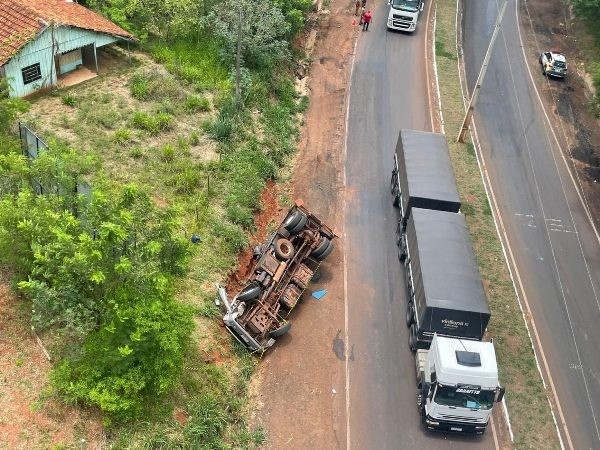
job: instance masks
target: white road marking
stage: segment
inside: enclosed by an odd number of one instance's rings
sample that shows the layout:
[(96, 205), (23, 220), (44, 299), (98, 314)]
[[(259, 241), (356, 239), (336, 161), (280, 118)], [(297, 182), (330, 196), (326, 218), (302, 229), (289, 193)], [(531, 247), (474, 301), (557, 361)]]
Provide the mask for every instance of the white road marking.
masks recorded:
[(347, 192), (347, 183), (346, 170), (347, 156), (349, 111), (352, 80), (358, 37), (354, 41), (351, 59), (346, 100), (345, 137), (342, 158), (342, 183), (344, 190), (342, 197), (342, 205), (343, 217), (342, 226), (344, 239), (343, 260), (344, 310), (344, 323), (345, 387), (346, 433), (346, 449), (350, 450), (351, 435), (350, 430), (350, 390), (349, 357), (350, 350), (349, 337), (348, 300), (348, 273), (347, 256), (348, 250), (346, 228), (346, 218), (348, 209)]

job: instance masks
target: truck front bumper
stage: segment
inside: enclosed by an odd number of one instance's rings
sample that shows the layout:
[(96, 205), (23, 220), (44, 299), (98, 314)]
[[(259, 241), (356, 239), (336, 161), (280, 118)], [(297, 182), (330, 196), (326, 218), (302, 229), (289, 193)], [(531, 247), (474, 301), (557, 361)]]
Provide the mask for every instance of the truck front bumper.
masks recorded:
[(414, 32), (416, 28), (416, 23), (414, 22), (408, 22), (395, 19), (388, 19), (387, 26), (388, 29), (402, 31), (410, 32)]
[(424, 424), (429, 430), (458, 433), (475, 434), (483, 434), (487, 427), (487, 423), (476, 423), (456, 421), (450, 421), (432, 418), (431, 416), (427, 415), (424, 419)]

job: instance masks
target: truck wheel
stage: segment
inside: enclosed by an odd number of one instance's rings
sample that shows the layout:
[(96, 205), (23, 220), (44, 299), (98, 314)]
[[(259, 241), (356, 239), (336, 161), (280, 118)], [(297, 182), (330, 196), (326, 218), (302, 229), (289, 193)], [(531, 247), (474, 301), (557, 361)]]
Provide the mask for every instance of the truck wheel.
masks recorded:
[(407, 255), (403, 251), (401, 247), (399, 245), (398, 250), (398, 256), (400, 263), (404, 264)]
[(238, 300), (242, 302), (255, 299), (260, 295), (262, 290), (257, 284), (251, 283), (244, 288), (237, 297)]
[(297, 210), (295, 210), (287, 217), (286, 218), (283, 223), (283, 227), (288, 231), (292, 229), (299, 223), (301, 219), (304, 215), (301, 211)]
[(291, 235), (294, 235), (300, 232), (305, 226), (308, 220), (307, 215), (306, 217), (303, 213), (297, 225), (290, 230), (289, 231)]
[(279, 259), (284, 261), (292, 258), (295, 252), (293, 245), (288, 239), (280, 238), (275, 242), (274, 249), (276, 255)]
[(400, 195), (398, 194), (399, 195), (394, 195), (393, 202), (393, 206), (395, 207), (399, 207), (400, 201)]
[(327, 238), (324, 237), (323, 240), (324, 242), (318, 246), (321, 247), (326, 241), (327, 245), (323, 247), (323, 249), (317, 252), (318, 249), (313, 252), (312, 256), (318, 261), (322, 261), (333, 251), (334, 247), (333, 243)]
[(395, 177), (396, 179), (395, 174), (393, 170), (390, 182), (390, 191), (392, 195), (395, 195), (396, 182)]
[(411, 328), (411, 326), (415, 321), (413, 305), (412, 301), (411, 303), (410, 301), (407, 305), (405, 318), (407, 327)]
[(317, 256), (321, 254), (326, 250), (328, 246), (330, 241), (327, 237), (323, 236), (322, 236), (320, 240), (319, 245), (313, 250), (312, 254), (313, 256)]
[(412, 352), (416, 352), (417, 348), (417, 328), (415, 324), (414, 324), (410, 326), (409, 335), (409, 347)]
[(289, 320), (282, 325), (278, 328), (269, 332), (269, 336), (272, 338), (277, 338), (282, 336), (287, 333), (290, 329), (292, 324)]

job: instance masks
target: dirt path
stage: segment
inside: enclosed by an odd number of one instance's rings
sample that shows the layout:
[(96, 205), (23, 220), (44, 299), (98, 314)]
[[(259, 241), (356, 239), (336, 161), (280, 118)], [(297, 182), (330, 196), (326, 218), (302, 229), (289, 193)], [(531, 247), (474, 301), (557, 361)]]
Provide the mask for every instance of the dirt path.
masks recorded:
[(307, 112), (299, 152), (296, 159), (293, 189), (294, 198), (301, 198), (310, 209), (335, 227), (340, 237), (336, 243), (336, 250), (323, 266), (321, 279), (312, 286), (313, 290), (325, 289), (329, 292), (320, 302), (307, 295), (292, 319), (293, 325), (291, 332), (275, 346), (260, 365), (253, 387), (262, 405), (255, 422), (268, 430), (267, 449), (292, 448), (342, 449), (346, 446), (344, 327), (343, 242), (342, 177), (347, 91), (354, 43), (358, 33), (358, 27), (352, 27), (354, 2), (350, 0), (334, 0), (331, 4), (331, 12), (322, 11), (318, 32), (318, 40), (312, 56), (313, 63), (310, 69), (310, 106)]

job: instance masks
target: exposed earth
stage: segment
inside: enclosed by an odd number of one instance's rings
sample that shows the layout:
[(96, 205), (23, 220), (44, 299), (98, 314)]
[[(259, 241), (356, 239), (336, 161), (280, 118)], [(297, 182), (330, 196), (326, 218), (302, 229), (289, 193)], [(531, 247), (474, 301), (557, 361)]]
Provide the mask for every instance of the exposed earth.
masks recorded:
[[(251, 394), (258, 409), (252, 420), (253, 425), (264, 426), (268, 436), (265, 447), (269, 449), (298, 448), (345, 449), (345, 385), (344, 364), (346, 348), (342, 337), (344, 328), (343, 237), (343, 200), (342, 177), (348, 84), (355, 40), (359, 38), (358, 27), (352, 27), (354, 1), (332, 0), (329, 12), (319, 8), (317, 44), (312, 54), (308, 86), (311, 99), (295, 164), (291, 198), (303, 198), (305, 205), (338, 231), (336, 249), (324, 265), (322, 277), (311, 289), (327, 289), (327, 294), (319, 301), (307, 295), (292, 316), (293, 328), (261, 361), (251, 385)], [(596, 223), (600, 223), (600, 129), (588, 106), (590, 94), (583, 79), (575, 30), (581, 26), (570, 18), (568, 8), (560, 1), (528, 0), (527, 6), (534, 23), (532, 27), (523, 9), (522, 21), (529, 54), (538, 77), (534, 77), (551, 118), (555, 121), (555, 131), (570, 153), (566, 156), (576, 168), (577, 177)], [(6, 286), (6, 279), (0, 279), (0, 448), (28, 448), (86, 439), (90, 448), (102, 448), (103, 434), (98, 421), (74, 409), (58, 405), (42, 409), (50, 364), (34, 336), (28, 331), (26, 315)], [(571, 73), (565, 81), (546, 79), (539, 72), (537, 62), (538, 51), (558, 47), (567, 55)], [(270, 185), (263, 195), (264, 212), (257, 217), (259, 232), (254, 238), (258, 241), (262, 240), (270, 223), (279, 219), (283, 212), (277, 204), (278, 187)], [(249, 260), (249, 253), (241, 256), (239, 273), (230, 280), (229, 288), (233, 289), (244, 276), (243, 269)]]

